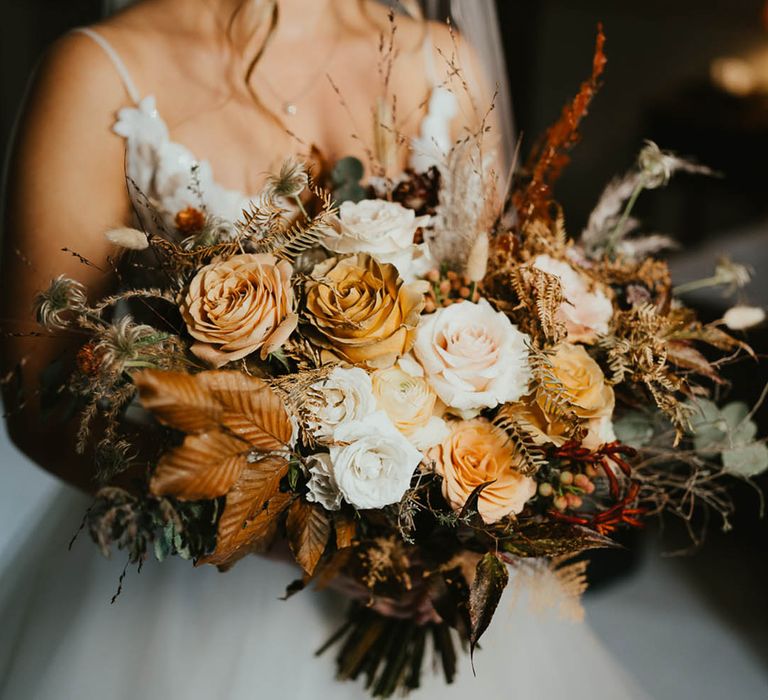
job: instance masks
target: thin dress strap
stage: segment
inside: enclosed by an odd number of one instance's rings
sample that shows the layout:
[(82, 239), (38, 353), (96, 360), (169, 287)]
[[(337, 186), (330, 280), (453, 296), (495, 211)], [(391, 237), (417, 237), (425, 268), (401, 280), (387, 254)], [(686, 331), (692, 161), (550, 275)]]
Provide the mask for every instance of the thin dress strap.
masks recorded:
[(137, 105), (140, 101), (140, 94), (124, 62), (112, 45), (100, 34), (92, 29), (84, 27), (73, 29), (74, 32), (81, 33), (89, 37), (101, 47), (111, 60), (131, 100)]

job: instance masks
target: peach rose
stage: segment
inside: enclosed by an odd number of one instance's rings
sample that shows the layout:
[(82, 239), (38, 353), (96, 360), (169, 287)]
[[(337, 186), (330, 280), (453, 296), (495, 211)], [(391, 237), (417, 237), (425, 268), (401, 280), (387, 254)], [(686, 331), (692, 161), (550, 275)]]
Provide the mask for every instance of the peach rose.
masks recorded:
[(613, 313), (613, 305), (602, 289), (598, 286), (591, 290), (588, 285), (588, 279), (566, 262), (553, 258), (548, 255), (538, 255), (533, 264), (537, 269), (557, 277), (560, 281), (565, 300), (558, 311), (558, 318), (566, 325), (568, 341), (593, 343), (598, 335), (607, 333)]
[(475, 488), (486, 482), (493, 482), (483, 489), (478, 498), (478, 511), (484, 522), (490, 524), (498, 521), (507, 515), (521, 513), (525, 503), (536, 494), (536, 481), (518, 472), (519, 458), (505, 432), (485, 419), (455, 422), (452, 426), (450, 435), (438, 446), (429, 451), (428, 457), (434, 460), (436, 470), (443, 478), (443, 494), (455, 511), (460, 511)]
[(229, 362), (243, 358), (259, 350), (262, 359), (281, 346), (295, 329), (298, 318), (294, 311), (294, 296), (291, 284), (292, 267), (288, 262), (280, 261), (270, 254), (240, 254), (225, 260), (217, 260), (199, 270), (191, 282), (181, 305), (181, 311), (189, 332), (197, 341), (190, 349), (196, 356), (217, 368)]
[[(552, 369), (554, 375), (564, 388), (568, 395), (575, 414), (580, 418), (589, 419), (612, 415), (615, 399), (612, 387), (606, 382), (603, 372), (597, 363), (587, 352), (583, 346), (562, 343), (555, 350), (551, 357)], [(544, 411), (547, 403), (544, 393), (540, 391), (536, 401)]]
[(428, 286), (426, 282), (404, 284), (393, 265), (380, 263), (368, 254), (361, 253), (341, 258), (333, 258), (316, 265), (306, 286), (305, 317), (310, 327), (313, 340), (334, 355), (351, 363), (372, 368), (389, 367), (413, 345)]

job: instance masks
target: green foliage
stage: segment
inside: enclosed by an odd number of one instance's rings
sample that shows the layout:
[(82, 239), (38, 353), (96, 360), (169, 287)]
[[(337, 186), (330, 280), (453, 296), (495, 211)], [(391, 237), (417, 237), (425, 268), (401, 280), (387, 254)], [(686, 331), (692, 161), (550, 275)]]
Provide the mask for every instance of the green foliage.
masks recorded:
[(639, 411), (630, 411), (614, 422), (614, 428), (617, 439), (623, 444), (636, 448), (644, 447), (650, 443), (654, 435), (654, 425), (651, 417), (646, 414)]
[(161, 561), (171, 555), (178, 555), (185, 559), (196, 559), (210, 552), (215, 547), (218, 506), (217, 501), (180, 502), (167, 498), (137, 497), (120, 488), (108, 487), (99, 491), (84, 520), (84, 526), (105, 556), (109, 556), (113, 547), (126, 552), (130, 563), (136, 564), (145, 560), (151, 547), (156, 558)]
[(331, 172), (334, 199), (338, 204), (347, 201), (358, 202), (366, 198), (366, 190), (360, 183), (364, 175), (364, 165), (360, 160), (354, 157), (345, 157), (338, 161)]
[(691, 433), (696, 451), (704, 455), (718, 455), (725, 471), (744, 477), (754, 477), (768, 469), (768, 448), (763, 441), (756, 440), (757, 426), (751, 418), (748, 406), (742, 402), (732, 402), (720, 408), (712, 401), (700, 399), (692, 404), (694, 413), (691, 419)]

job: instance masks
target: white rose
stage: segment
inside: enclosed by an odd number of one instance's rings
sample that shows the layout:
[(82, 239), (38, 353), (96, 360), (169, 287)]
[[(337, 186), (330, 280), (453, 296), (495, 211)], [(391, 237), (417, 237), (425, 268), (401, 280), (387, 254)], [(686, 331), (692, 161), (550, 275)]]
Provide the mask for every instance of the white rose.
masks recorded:
[(342, 496), (334, 476), (330, 455), (326, 453), (319, 453), (309, 457), (307, 461), (310, 477), (308, 488), (307, 501), (318, 503), (329, 511), (339, 510)]
[(415, 212), (397, 203), (380, 200), (364, 200), (357, 203), (347, 201), (342, 204), (339, 211), (340, 233), (325, 240), (323, 245), (337, 253), (368, 253), (380, 263), (389, 263), (395, 266), (403, 280), (408, 283), (425, 274), (434, 265), (427, 244), (414, 244), (414, 236), (417, 229), (427, 225), (430, 220), (429, 216), (416, 217)]
[(433, 390), (444, 403), (466, 418), (476, 415), (481, 408), (492, 408), (499, 404), (517, 400), (526, 393), (531, 375), (526, 344), (530, 338), (516, 328), (503, 313), (495, 311), (484, 298), (477, 303), (464, 302), (443, 308), (423, 318), (417, 333), (414, 351)]
[(537, 269), (557, 277), (561, 281), (562, 290), (566, 300), (559, 309), (559, 319), (565, 323), (569, 341), (589, 343), (594, 342), (596, 335), (607, 333), (613, 313), (613, 304), (599, 287), (590, 293), (586, 279), (567, 263), (543, 254), (536, 257), (533, 264)]
[(396, 366), (391, 368), (376, 371), (371, 376), (373, 389), (379, 408), (385, 411), (398, 430), (409, 439), (414, 446), (421, 450), (425, 450), (443, 441), (450, 432), (444, 420), (435, 414), (437, 410), (437, 397), (424, 378), (407, 373), (400, 367)]
[(611, 415), (598, 417), (587, 420), (587, 433), (581, 442), (583, 446), (593, 451), (598, 449), (603, 445), (616, 441), (616, 437)]
[(360, 368), (348, 368), (336, 367), (327, 378), (316, 384), (311, 389), (308, 403), (310, 416), (308, 423), (312, 434), (318, 442), (326, 444), (334, 440), (335, 431), (344, 424), (361, 420), (376, 410), (376, 400), (373, 394), (371, 380), (367, 372)]
[(336, 431), (336, 438), (340, 444), (330, 446), (330, 454), (334, 478), (345, 500), (357, 508), (368, 509), (379, 508), (399, 502), (409, 487), (412, 476), (424, 457), (395, 427), (383, 411), (378, 411), (362, 421), (345, 424)]

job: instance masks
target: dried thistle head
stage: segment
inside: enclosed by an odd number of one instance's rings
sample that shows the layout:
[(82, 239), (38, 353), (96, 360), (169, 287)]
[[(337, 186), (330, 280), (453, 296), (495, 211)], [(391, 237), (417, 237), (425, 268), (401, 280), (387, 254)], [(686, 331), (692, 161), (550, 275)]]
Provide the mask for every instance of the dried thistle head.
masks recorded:
[(752, 271), (748, 266), (734, 262), (729, 258), (724, 256), (719, 259), (715, 269), (714, 278), (717, 280), (716, 285), (722, 285), (726, 287), (725, 291), (726, 295), (730, 294), (748, 285), (751, 279)]
[(713, 174), (711, 169), (694, 163), (667, 151), (660, 149), (658, 145), (651, 141), (646, 141), (645, 145), (638, 155), (638, 165), (642, 178), (642, 186), (646, 189), (656, 189), (667, 185), (674, 172), (681, 171), (702, 174)]
[(290, 198), (299, 196), (307, 186), (309, 182), (309, 178), (305, 168), (304, 164), (290, 157), (284, 161), (278, 174), (270, 175), (267, 181), (267, 188), (275, 197)]
[(34, 300), (34, 310), (37, 322), (49, 331), (67, 329), (71, 323), (64, 318), (68, 314), (76, 314), (83, 311), (87, 302), (85, 287), (81, 283), (61, 275), (54, 279), (46, 290), (38, 293)]
[(118, 374), (127, 369), (134, 367), (152, 367), (157, 365), (162, 356), (156, 352), (156, 342), (160, 340), (157, 330), (148, 325), (135, 324), (130, 316), (125, 316), (107, 328), (92, 348), (92, 354), (99, 359), (101, 369), (107, 372)]

